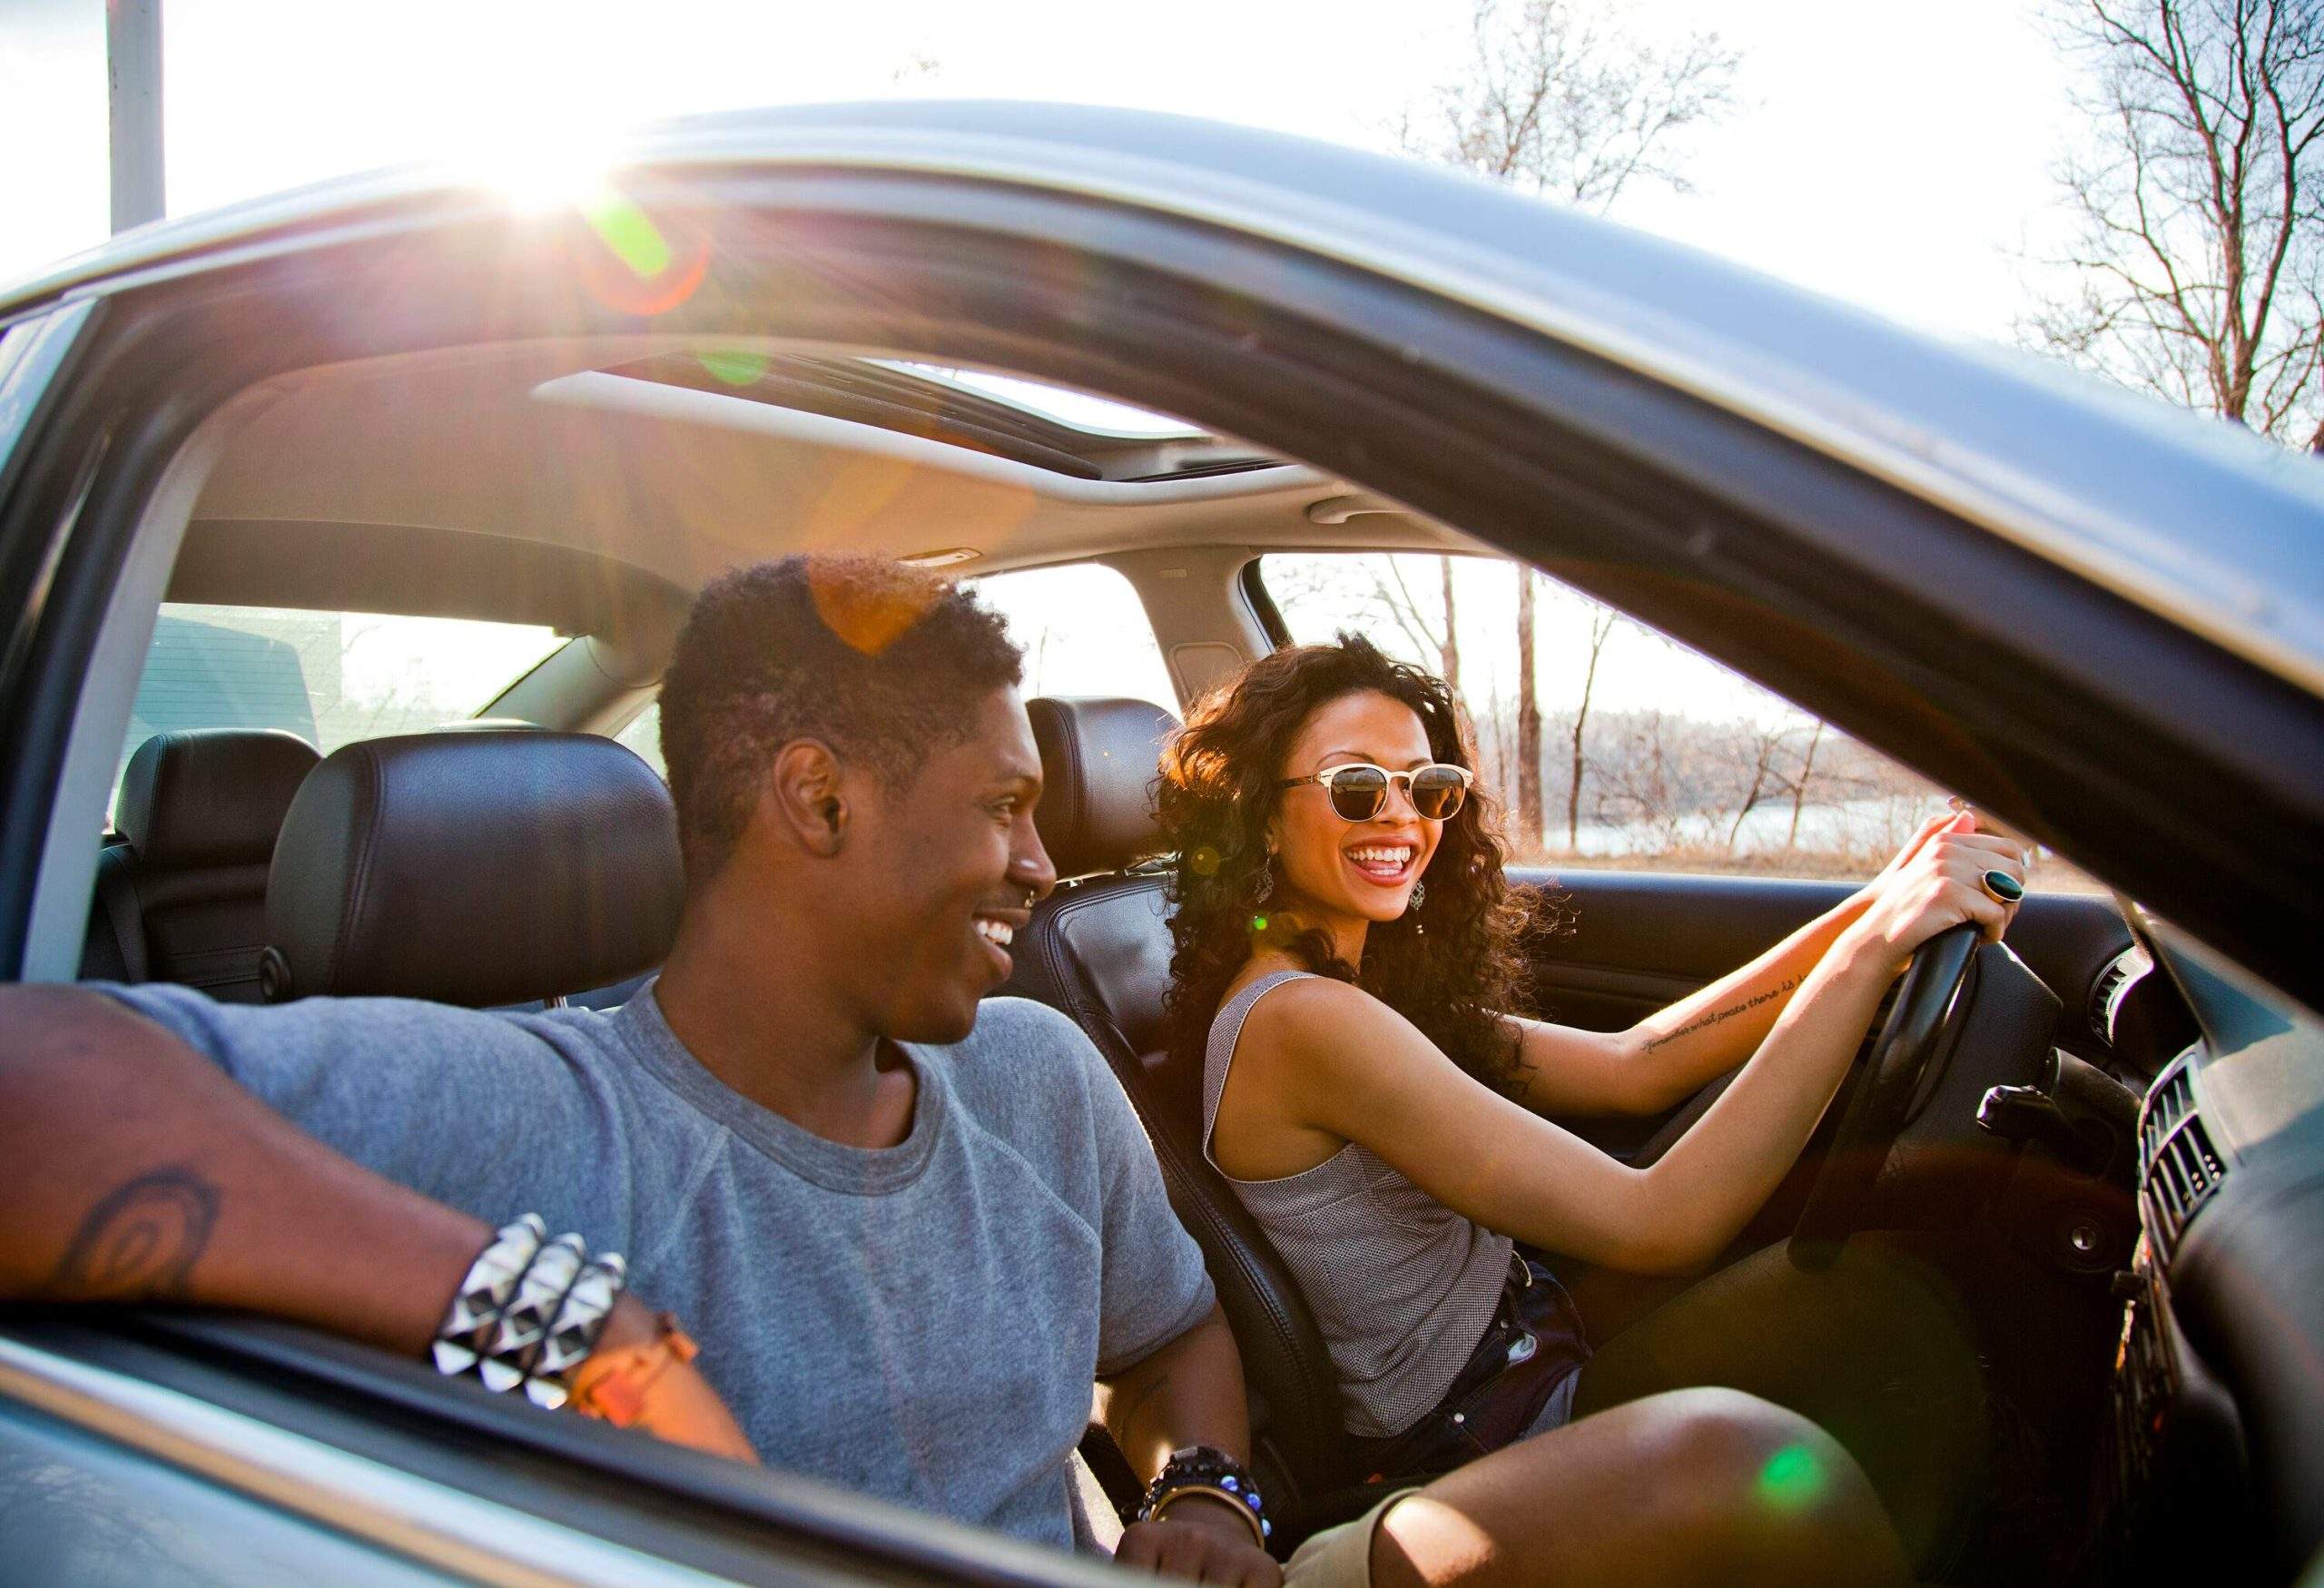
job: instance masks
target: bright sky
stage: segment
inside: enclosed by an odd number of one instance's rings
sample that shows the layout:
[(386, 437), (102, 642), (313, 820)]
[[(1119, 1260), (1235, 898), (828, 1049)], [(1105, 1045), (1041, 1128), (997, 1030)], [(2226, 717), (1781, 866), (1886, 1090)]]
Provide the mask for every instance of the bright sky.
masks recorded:
[[(163, 0), (170, 210), (178, 215), (339, 173), (471, 148), (481, 141), (547, 137), (683, 112), (901, 94), (1047, 98), (1164, 109), (1376, 147), (1394, 110), (1438, 81), (1461, 60), (1467, 0), (1184, 0), (1162, 9), (1061, 0), (883, 0), (842, 6), (790, 0)], [(1640, 192), (1622, 218), (1933, 329), (2004, 338), (2023, 293), (2014, 256), (2052, 201), (2046, 173), (2068, 130), (2063, 74), (2031, 17), (2035, 0), (1954, 0), (1939, 7), (1876, 0), (1633, 0), (1641, 28), (1715, 25), (1744, 55), (1744, 113), (1699, 146), (1693, 197)], [(0, 0), (0, 280), (103, 240), (107, 222), (103, 0)]]
[[(164, 0), (169, 206), (179, 215), (322, 178), (409, 159), (470, 156), (483, 143), (561, 144), (655, 116), (771, 104), (904, 95), (1042, 98), (1160, 109), (1382, 148), (1393, 113), (1457, 69), (1464, 55), (1467, 0), (1183, 0), (1167, 8), (1090, 5), (1089, 0), (877, 0), (843, 6), (788, 0)], [(1618, 217), (1931, 330), (2005, 340), (2025, 296), (2020, 256), (2053, 209), (2049, 168), (2073, 132), (2065, 70), (2034, 22), (2034, 0), (1965, 0), (1909, 7), (1894, 0), (1635, 0), (1627, 12), (1641, 30), (1713, 26), (1743, 54), (1740, 113), (1695, 147), (1693, 195), (1638, 191)], [(0, 275), (5, 281), (103, 240), (108, 221), (103, 0), (0, 0)], [(1713, 715), (1754, 713), (1746, 690), (1632, 634), (1618, 642), (1607, 704), (1620, 708), (1679, 688)], [(1553, 616), (1544, 626), (1545, 703), (1554, 709), (1581, 663), (1576, 626)], [(1469, 609), (1481, 616), (1503, 600), (1497, 589)]]

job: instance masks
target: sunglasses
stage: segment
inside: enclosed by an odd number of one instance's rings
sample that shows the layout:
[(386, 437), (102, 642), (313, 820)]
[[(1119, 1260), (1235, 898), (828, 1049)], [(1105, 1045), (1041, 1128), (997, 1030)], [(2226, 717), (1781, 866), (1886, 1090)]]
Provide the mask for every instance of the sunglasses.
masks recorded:
[(1347, 764), (1303, 777), (1284, 779), (1279, 786), (1286, 790), (1310, 784), (1322, 784), (1328, 792), (1334, 813), (1346, 821), (1362, 822), (1374, 818), (1384, 809), (1391, 784), (1402, 780), (1416, 814), (1428, 821), (1448, 820), (1462, 808), (1474, 775), (1465, 768), (1440, 762), (1407, 771), (1394, 771), (1372, 764)]

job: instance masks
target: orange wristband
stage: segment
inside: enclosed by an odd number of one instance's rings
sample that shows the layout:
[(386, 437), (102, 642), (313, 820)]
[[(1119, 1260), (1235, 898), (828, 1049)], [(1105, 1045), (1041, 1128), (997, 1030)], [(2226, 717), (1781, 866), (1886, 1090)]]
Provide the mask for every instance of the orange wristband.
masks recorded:
[(700, 1347), (681, 1329), (673, 1314), (665, 1311), (655, 1316), (656, 1337), (645, 1344), (595, 1353), (570, 1374), (571, 1408), (621, 1427), (632, 1426), (644, 1413), (648, 1393), (673, 1365), (692, 1362)]

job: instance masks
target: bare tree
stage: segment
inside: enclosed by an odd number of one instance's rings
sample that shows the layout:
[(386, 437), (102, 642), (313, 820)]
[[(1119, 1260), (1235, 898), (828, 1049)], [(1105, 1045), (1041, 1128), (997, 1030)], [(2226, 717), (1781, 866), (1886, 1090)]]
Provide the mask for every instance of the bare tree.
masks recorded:
[(1786, 850), (1797, 848), (1803, 807), (1814, 773), (1815, 761), (1827, 725), (1819, 719), (1815, 722), (1812, 735), (1804, 754), (1799, 774), (1793, 786), (1790, 818), (1786, 843)]
[(1536, 577), (1531, 569), (1521, 563), (1513, 564), (1517, 583), (1518, 676), (1519, 686), (1516, 732), (1518, 821), (1522, 841), (1529, 848), (1540, 844), (1544, 824), (1541, 776), (1541, 715), (1539, 708), (1535, 646), (1537, 632), (1535, 594)]
[(1737, 812), (1727, 833), (1726, 845), (1729, 853), (1735, 849), (1743, 825), (1751, 812), (1765, 800), (1783, 797), (1789, 780), (1777, 765), (1797, 725), (1789, 723), (1768, 726), (1738, 723), (1732, 750), (1739, 752), (1738, 760), (1748, 764), (1748, 784), (1737, 803)]
[(1451, 686), (1456, 699), (1460, 693), (1460, 664), (1451, 557), (1438, 557), (1441, 584), (1441, 622), (1433, 622), (1423, 609), (1423, 603), (1407, 582), (1398, 557), (1391, 555), (1364, 559), (1363, 565), (1370, 575), (1375, 599), (1423, 655), (1433, 650), (1438, 659), (1438, 670)]
[[(1735, 82), (1740, 57), (1707, 31), (1664, 42), (1632, 35), (1593, 0), (1476, 0), (1471, 14), (1469, 55), (1458, 77), (1404, 112), (1397, 136), (1403, 150), (1600, 212), (1610, 211), (1629, 186), (1644, 181), (1691, 192), (1685, 170), (1689, 135), (1720, 122), (1736, 108)], [(1517, 816), (1524, 843), (1538, 843), (1543, 830), (1541, 716), (1535, 672), (1535, 604), (1532, 579), (1521, 572), (1518, 606)], [(1576, 842), (1589, 680), (1572, 733), (1574, 775), (1569, 794), (1568, 844)], [(1593, 616), (1592, 675), (1604, 638)], [(1447, 579), (1447, 634), (1452, 607)]]
[(2234, 419), (2299, 447), (2324, 448), (2324, 0), (2058, 0), (2060, 37), (2091, 69), (2080, 106), (2104, 131), (2094, 147), (2066, 158), (2058, 172), (2073, 228), (2057, 263), (2073, 271), (2072, 287), (2044, 301), (2020, 327), (2025, 339), (2132, 386)]
[[(1578, 848), (1579, 814), (1585, 768), (1585, 729), (1601, 656), (1619, 616), (1610, 608), (1594, 606), (1591, 611), (1587, 663), (1579, 704), (1573, 717), (1571, 732), (1571, 779), (1568, 791), (1567, 819), (1567, 849)], [(1530, 654), (1531, 632), (1531, 622), (1521, 625), (1521, 646)], [(1530, 669), (1524, 676), (1522, 692), (1529, 699), (1534, 692)]]
[[(1438, 588), (1423, 595), (1408, 577), (1402, 556), (1381, 553), (1343, 557), (1286, 558), (1268, 571), (1268, 582), (1283, 607), (1336, 612), (1344, 624), (1385, 623), (1400, 632), (1416, 659), (1433, 658), (1458, 697), (1462, 681), (1452, 556), (1437, 557)], [(1361, 578), (1344, 577), (1351, 571)]]
[(1492, 784), (1495, 789), (1505, 790), (1513, 784), (1510, 740), (1502, 713), (1502, 704), (1497, 677), (1489, 677), (1486, 713), (1476, 724), (1482, 758), (1487, 761), (1492, 770)]
[(1427, 102), (1407, 111), (1399, 134), (1405, 150), (1604, 213), (1632, 182), (1650, 180), (1681, 192), (1692, 191), (1684, 172), (1688, 134), (1720, 122), (1736, 108), (1734, 83), (1740, 58), (1710, 32), (1666, 42), (1634, 36), (1589, 0), (1478, 0), (1472, 12), (1470, 55), (1458, 80), (1439, 87)]
[(908, 51), (902, 60), (891, 70), (890, 81), (899, 85), (921, 82), (932, 82), (943, 76), (941, 59), (924, 46), (915, 45)]
[(1611, 725), (1618, 730), (1610, 754), (1604, 757), (1599, 810), (1644, 840), (1649, 853), (1669, 853), (1686, 845), (1688, 818), (1704, 806), (1690, 724), (1683, 717), (1675, 718), (1657, 709), (1616, 717)]
[(1440, 648), (1442, 675), (1456, 699), (1461, 694), (1460, 659), (1452, 558), (1448, 555), (1441, 555), (1438, 558), (1443, 616), (1443, 640)]

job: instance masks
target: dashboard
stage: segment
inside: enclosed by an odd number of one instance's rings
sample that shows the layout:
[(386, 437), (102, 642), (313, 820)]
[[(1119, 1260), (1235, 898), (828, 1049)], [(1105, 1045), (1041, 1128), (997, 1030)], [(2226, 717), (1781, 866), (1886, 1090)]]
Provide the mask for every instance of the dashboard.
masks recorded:
[(2286, 1582), (2299, 1576), (2324, 1544), (2324, 1031), (2313, 1016), (2148, 922), (2147, 940), (2193, 1012), (2201, 1034), (2159, 1071), (2140, 1109), (2137, 1164), (2140, 1234), (2129, 1267), (2113, 1277), (2123, 1314), (2093, 1482), (2107, 1582)]

